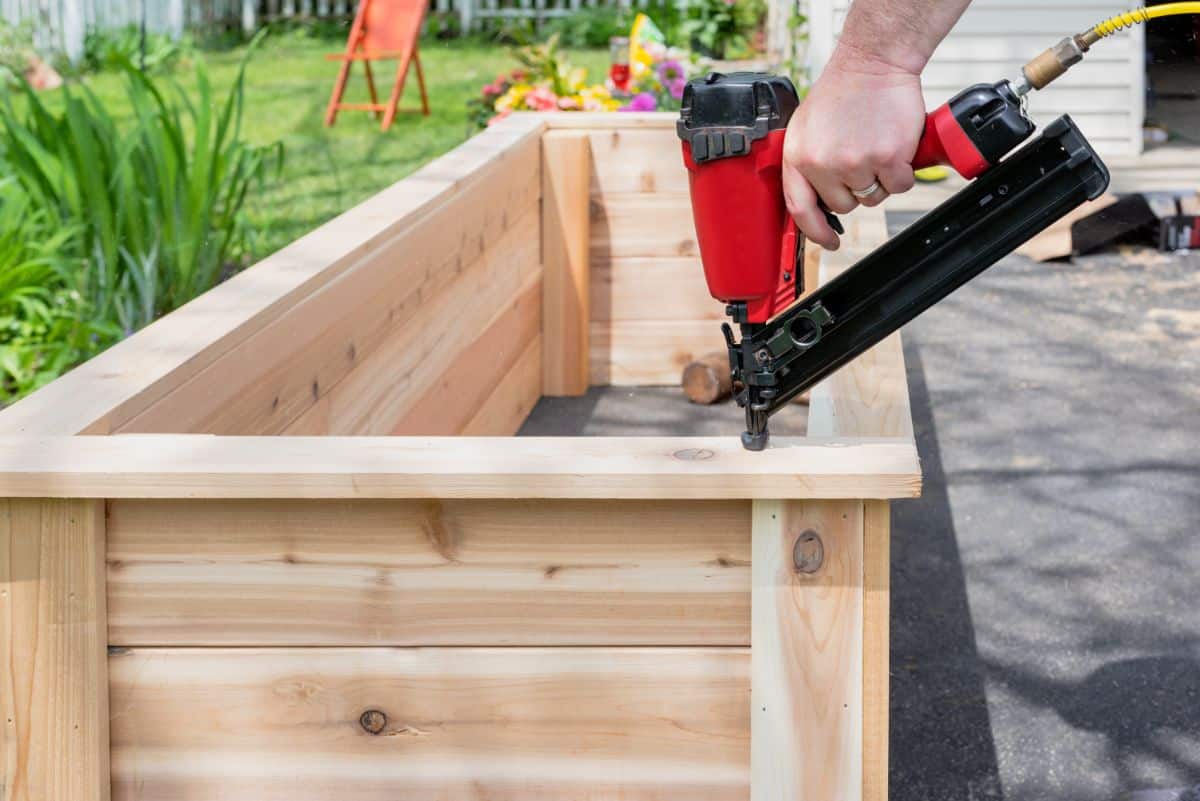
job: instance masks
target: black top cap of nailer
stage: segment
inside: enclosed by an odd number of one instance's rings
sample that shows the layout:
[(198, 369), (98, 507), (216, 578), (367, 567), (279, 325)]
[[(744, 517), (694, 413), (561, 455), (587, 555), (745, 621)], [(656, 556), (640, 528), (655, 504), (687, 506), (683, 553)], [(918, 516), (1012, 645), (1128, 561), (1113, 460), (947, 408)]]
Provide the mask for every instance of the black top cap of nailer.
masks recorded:
[(697, 162), (748, 154), (750, 142), (764, 137), (771, 131), (784, 128), (799, 103), (799, 97), (789, 78), (764, 73), (742, 72), (726, 74), (712, 72), (705, 76), (690, 80), (684, 90), (677, 132), (680, 138), (692, 144), (693, 158)]

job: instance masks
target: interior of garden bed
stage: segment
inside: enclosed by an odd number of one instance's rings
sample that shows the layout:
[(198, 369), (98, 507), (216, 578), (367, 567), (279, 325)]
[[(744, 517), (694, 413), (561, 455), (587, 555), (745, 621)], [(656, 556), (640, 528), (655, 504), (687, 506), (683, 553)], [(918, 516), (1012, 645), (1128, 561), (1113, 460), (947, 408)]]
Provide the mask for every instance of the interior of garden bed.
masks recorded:
[[(386, 435), (737, 436), (743, 416), (730, 401), (710, 408), (689, 404), (677, 387), (686, 362), (723, 346), (720, 330), (723, 308), (708, 296), (699, 265), (686, 183), (671, 115), (515, 115), (1, 413), (0, 435), (146, 434), (369, 436)], [(828, 418), (869, 409), (875, 425), (852, 434), (906, 437), (906, 389), (898, 346), (869, 364), (871, 397), (827, 398), (811, 431), (805, 406), (786, 409), (772, 423), (777, 437), (843, 434)], [(881, 219), (851, 219), (850, 252), (860, 252), (882, 239)], [(809, 258), (806, 280), (816, 281), (816, 254)]]

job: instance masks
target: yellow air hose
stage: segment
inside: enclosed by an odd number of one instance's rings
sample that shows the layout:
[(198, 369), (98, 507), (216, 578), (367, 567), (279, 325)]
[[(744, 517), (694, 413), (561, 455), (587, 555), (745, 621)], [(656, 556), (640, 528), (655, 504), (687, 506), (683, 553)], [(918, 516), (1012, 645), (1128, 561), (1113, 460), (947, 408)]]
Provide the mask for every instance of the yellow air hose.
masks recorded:
[(1081, 60), (1090, 47), (1101, 39), (1137, 24), (1164, 17), (1191, 14), (1200, 14), (1200, 2), (1176, 2), (1134, 9), (1111, 17), (1077, 35), (1065, 38), (1030, 61), (1022, 69), (1022, 76), (1013, 85), (1018, 95), (1025, 95), (1031, 90), (1043, 88)]
[(1200, 14), (1200, 2), (1177, 2), (1134, 9), (1111, 17), (1097, 24), (1091, 29), (1098, 38), (1103, 38), (1136, 24), (1143, 23), (1149, 20), (1164, 17), (1189, 14)]

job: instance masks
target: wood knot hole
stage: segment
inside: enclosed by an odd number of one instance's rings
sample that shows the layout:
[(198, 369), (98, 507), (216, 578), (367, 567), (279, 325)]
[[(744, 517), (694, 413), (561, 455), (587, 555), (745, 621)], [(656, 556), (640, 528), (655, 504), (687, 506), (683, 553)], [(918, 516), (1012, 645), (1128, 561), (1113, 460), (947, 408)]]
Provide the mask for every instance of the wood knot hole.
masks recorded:
[(368, 733), (372, 735), (378, 735), (383, 732), (387, 724), (387, 716), (383, 711), (376, 709), (368, 709), (361, 714), (359, 721), (361, 727)]
[(673, 453), (674, 458), (687, 461), (703, 461), (713, 458), (715, 455), (714, 451), (704, 448), (694, 448), (690, 449), (681, 449)]
[(807, 574), (815, 573), (821, 568), (823, 561), (823, 544), (816, 531), (809, 529), (801, 533), (797, 538), (793, 547), (793, 560), (796, 571)]

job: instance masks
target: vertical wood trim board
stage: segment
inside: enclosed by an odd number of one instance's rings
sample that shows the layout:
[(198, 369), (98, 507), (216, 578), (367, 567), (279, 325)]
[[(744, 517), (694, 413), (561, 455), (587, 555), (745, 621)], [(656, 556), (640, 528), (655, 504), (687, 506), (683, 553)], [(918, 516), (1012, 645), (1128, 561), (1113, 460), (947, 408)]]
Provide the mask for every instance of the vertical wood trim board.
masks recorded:
[(886, 501), (866, 501), (864, 507), (864, 602), (863, 718), (863, 801), (888, 801), (889, 740), (890, 619), (890, 504)]
[(541, 224), (543, 280), (543, 394), (551, 396), (578, 396), (586, 393), (589, 381), (589, 336), (590, 306), (589, 300), (590, 180), (590, 145), (586, 132), (548, 131), (542, 137), (542, 217)]
[(105, 525), (103, 500), (0, 500), (0, 716), (0, 797), (7, 801), (106, 801), (109, 797), (109, 727), (105, 577)]
[[(863, 506), (861, 501), (754, 501), (752, 515), (752, 596), (751, 801), (861, 801), (863, 786)], [(793, 547), (798, 537), (809, 529), (817, 533), (824, 547), (821, 568), (813, 574), (798, 573), (793, 566)]]

